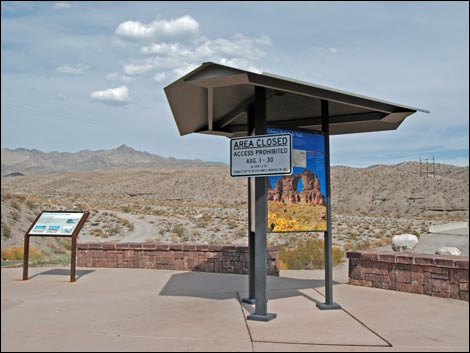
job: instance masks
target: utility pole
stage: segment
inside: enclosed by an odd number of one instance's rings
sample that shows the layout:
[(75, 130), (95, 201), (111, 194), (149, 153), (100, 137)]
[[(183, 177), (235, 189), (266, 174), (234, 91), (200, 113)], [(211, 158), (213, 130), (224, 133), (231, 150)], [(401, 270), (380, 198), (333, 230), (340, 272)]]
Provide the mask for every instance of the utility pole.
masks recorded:
[(421, 157), (419, 157), (419, 175), (421, 178), (422, 174), (422, 170), (421, 161)]

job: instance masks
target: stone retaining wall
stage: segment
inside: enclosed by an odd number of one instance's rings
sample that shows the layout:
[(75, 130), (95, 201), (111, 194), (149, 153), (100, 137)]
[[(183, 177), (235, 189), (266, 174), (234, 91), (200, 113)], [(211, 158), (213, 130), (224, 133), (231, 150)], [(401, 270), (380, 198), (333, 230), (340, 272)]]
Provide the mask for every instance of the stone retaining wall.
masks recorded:
[[(248, 274), (248, 246), (214, 245), (170, 244), (142, 243), (82, 243), (77, 245), (77, 266), (82, 267), (140, 268), (176, 270), (244, 274)], [(279, 276), (279, 246), (268, 247), (267, 262), (268, 275)]]
[(372, 287), (447, 298), (451, 298), (469, 301), (469, 258), (461, 256), (446, 256), (406, 253), (385, 252), (367, 250), (347, 252), (347, 256), (349, 260), (349, 284), (363, 286)]

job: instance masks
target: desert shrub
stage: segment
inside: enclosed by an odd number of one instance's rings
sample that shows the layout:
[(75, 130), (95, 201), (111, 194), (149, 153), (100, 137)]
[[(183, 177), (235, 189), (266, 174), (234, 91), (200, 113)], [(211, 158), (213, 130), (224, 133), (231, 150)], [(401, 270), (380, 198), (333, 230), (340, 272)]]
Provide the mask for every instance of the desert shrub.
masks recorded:
[(10, 202), (10, 206), (19, 211), (21, 210), (21, 206), (17, 201), (13, 200)]
[(2, 236), (9, 237), (11, 236), (11, 226), (10, 228), (9, 224), (2, 222), (1, 225), (1, 232)]
[[(1, 254), (2, 260), (23, 260), (24, 258), (24, 248), (21, 246), (17, 246), (15, 247), (8, 247), (1, 249)], [(39, 260), (43, 258), (44, 256), (43, 252), (33, 246), (30, 246), (29, 252), (29, 256), (30, 260)]]
[(12, 210), (10, 214), (12, 219), (16, 221), (18, 221), (20, 218), (20, 213), (18, 211), (14, 210)]
[[(134, 228), (134, 224), (132, 223), (128, 220), (124, 218), (120, 218), (119, 216), (119, 220), (123, 225), (123, 226), (127, 227), (129, 230), (133, 230)], [(144, 219), (144, 216), (142, 216), (142, 219)]]
[(131, 213), (132, 209), (130, 206), (126, 205), (127, 206), (122, 206), (121, 209), (122, 212), (127, 213)]
[[(288, 245), (281, 247), (279, 255), (282, 262), (287, 268), (292, 270), (307, 269), (319, 269), (324, 268), (324, 241), (320, 239), (296, 239)], [(341, 249), (338, 247), (333, 247), (332, 250), (333, 266), (341, 262), (343, 255)]]
[(174, 233), (179, 237), (182, 237), (185, 231), (184, 227), (182, 225), (178, 224), (177, 224), (173, 226), (172, 231)]
[(420, 233), (415, 230), (411, 230), (410, 228), (407, 228), (402, 230), (401, 229), (400, 234), (411, 234), (415, 235), (419, 240), (420, 234)]
[(358, 241), (353, 242), (355, 243), (351, 243), (349, 242), (344, 244), (344, 250), (348, 251), (353, 250), (362, 250), (369, 249), (374, 246), (373, 245), (369, 240), (362, 240)]
[(110, 236), (115, 236), (120, 235), (120, 228), (117, 225), (110, 227), (108, 230)]

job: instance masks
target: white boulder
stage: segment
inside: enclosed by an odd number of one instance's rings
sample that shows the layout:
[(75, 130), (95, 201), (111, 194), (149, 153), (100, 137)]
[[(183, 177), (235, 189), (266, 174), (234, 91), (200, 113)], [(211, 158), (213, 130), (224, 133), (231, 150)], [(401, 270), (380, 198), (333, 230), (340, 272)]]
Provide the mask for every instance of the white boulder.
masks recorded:
[(461, 251), (458, 248), (454, 247), (440, 247), (435, 253), (435, 254), (440, 255), (446, 255), (459, 256), (461, 255)]
[(398, 252), (412, 252), (418, 243), (418, 238), (416, 235), (410, 234), (400, 234), (402, 235), (397, 235), (392, 238), (392, 242), (391, 244), (393, 251)]

